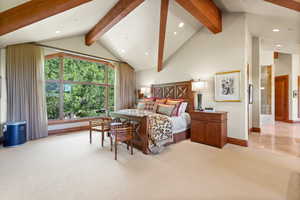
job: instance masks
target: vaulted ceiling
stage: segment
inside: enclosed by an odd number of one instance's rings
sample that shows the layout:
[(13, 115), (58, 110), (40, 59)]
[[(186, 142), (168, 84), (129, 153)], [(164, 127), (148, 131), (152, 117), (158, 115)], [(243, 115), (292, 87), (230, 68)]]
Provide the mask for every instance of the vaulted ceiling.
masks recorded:
[[(82, 35), (89, 31), (109, 10), (118, 0), (94, 0), (92, 1), (59, 14), (52, 16), (40, 21), (2, 36), (0, 36), (0, 46), (5, 46), (5, 45), (28, 42), (37, 41), (52, 40), (60, 38), (78, 35)], [(0, 1), (0, 10), (3, 11), (29, 1), (23, 0), (12, 0), (6, 1)]]
[[(160, 9), (160, 1), (150, 1), (146, 1), (131, 13), (122, 21), (116, 25), (99, 39), (99, 42), (105, 46), (111, 51), (115, 53), (118, 57), (127, 62), (139, 70), (139, 69), (154, 68), (157, 64), (157, 58), (159, 39)], [(164, 55), (164, 60), (167, 60), (175, 52), (193, 35), (203, 26), (182, 8), (173, 1), (171, 1), (170, 4), (167, 23), (165, 48)], [(180, 24), (184, 26), (179, 27)]]
[[(107, 48), (116, 56), (132, 65), (137, 70), (152, 68), (157, 66), (160, 16), (160, 0), (146, 0), (101, 37), (97, 42)], [(289, 52), (300, 52), (300, 12), (272, 4), (263, 0), (213, 0), (225, 12), (246, 12), (250, 32), (254, 35), (262, 37), (266, 47), (270, 49), (279, 49)], [(84, 35), (91, 30), (94, 25), (119, 1), (117, 0), (94, 0), (80, 6), (40, 21), (10, 33), (0, 36), (0, 47), (12, 44), (28, 42), (35, 42), (51, 40), (78, 35)], [(164, 53), (164, 61), (170, 58), (189, 39), (203, 27), (197, 20), (178, 4), (174, 0), (170, 0), (166, 33), (166, 39)], [(8, 1), (0, 1), (0, 12), (21, 4), (30, 0), (10, 0)], [(273, 33), (274, 28), (280, 29), (280, 32)], [(276, 47), (279, 43), (282, 47)]]
[[(122, 60), (127, 62), (138, 70), (155, 67), (157, 64), (157, 58), (159, 35), (160, 9), (160, 0), (147, 0), (130, 13), (125, 19), (121, 21), (101, 37), (98, 41), (118, 57)], [(5, 35), (0, 37), (0, 46), (24, 42), (51, 40), (74, 35), (78, 35), (87, 33), (117, 2), (117, 0), (95, 0), (78, 7), (54, 16), (48, 18)], [(203, 26), (197, 20), (181, 7), (173, 1), (170, 1), (168, 16), (166, 35), (166, 41), (164, 54), (164, 60), (166, 60), (175, 52), (194, 34)], [(27, 1), (24, 0), (12, 0), (0, 3), (0, 10), (4, 11), (6, 9), (14, 7)]]

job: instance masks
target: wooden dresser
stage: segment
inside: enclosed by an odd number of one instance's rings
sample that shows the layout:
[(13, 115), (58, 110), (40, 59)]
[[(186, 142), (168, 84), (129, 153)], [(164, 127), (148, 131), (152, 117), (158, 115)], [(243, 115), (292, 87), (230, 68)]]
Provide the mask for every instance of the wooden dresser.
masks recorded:
[(208, 112), (196, 111), (196, 110), (191, 112), (191, 120), (192, 118), (191, 127), (191, 141), (205, 144), (221, 148), (226, 144), (227, 140), (227, 112)]

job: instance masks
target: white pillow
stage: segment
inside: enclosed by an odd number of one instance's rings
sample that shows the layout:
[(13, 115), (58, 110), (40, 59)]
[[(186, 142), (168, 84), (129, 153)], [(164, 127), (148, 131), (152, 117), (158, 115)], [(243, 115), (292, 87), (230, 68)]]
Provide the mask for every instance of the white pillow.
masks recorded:
[(188, 102), (182, 102), (179, 108), (178, 112), (178, 116), (179, 116), (183, 113), (185, 113), (188, 105)]

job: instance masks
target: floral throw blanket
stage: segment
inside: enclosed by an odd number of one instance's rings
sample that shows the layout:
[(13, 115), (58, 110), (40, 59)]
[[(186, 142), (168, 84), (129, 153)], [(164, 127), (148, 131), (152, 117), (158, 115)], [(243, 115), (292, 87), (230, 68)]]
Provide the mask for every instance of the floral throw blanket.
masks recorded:
[(149, 151), (155, 154), (159, 153), (163, 150), (166, 143), (173, 142), (172, 125), (170, 118), (167, 116), (159, 114), (148, 115), (149, 121)]
[(170, 117), (145, 110), (131, 109), (127, 109), (123, 110), (120, 110), (115, 113), (122, 114), (132, 116), (142, 117), (147, 116), (148, 118), (148, 125), (149, 139), (149, 143), (148, 147), (150, 151), (154, 154), (156, 154), (162, 151), (166, 143), (173, 142), (172, 125), (172, 123)]

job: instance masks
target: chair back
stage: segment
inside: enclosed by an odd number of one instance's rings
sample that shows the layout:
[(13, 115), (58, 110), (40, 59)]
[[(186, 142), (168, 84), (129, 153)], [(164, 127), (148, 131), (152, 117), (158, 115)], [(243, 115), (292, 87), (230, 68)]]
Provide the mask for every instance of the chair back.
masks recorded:
[(90, 127), (98, 127), (96, 126), (105, 127), (110, 127), (110, 123), (112, 122), (112, 118), (102, 117), (104, 118), (98, 118), (100, 119), (90, 121)]
[(115, 136), (117, 140), (122, 141), (124, 141), (132, 138), (133, 134), (133, 130), (134, 130), (131, 124), (125, 123), (112, 123), (111, 126), (111, 134)]

